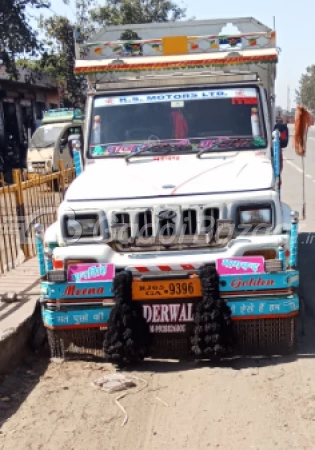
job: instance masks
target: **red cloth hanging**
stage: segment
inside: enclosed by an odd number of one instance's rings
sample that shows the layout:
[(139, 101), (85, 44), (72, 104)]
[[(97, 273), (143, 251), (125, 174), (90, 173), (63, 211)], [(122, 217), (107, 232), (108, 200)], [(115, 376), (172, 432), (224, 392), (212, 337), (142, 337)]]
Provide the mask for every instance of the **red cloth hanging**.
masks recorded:
[(174, 129), (175, 139), (183, 139), (187, 138), (188, 134), (188, 126), (186, 121), (184, 117), (180, 111), (172, 111), (173, 127)]

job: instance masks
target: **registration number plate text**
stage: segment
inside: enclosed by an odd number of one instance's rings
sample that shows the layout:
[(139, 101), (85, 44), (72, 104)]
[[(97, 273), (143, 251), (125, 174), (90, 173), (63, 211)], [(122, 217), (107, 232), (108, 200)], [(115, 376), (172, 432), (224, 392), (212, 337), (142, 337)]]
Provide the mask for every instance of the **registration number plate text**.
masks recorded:
[(132, 296), (133, 300), (143, 300), (166, 299), (180, 299), (201, 297), (201, 285), (199, 279), (195, 278), (195, 279), (176, 280), (148, 281), (133, 281), (132, 290)]

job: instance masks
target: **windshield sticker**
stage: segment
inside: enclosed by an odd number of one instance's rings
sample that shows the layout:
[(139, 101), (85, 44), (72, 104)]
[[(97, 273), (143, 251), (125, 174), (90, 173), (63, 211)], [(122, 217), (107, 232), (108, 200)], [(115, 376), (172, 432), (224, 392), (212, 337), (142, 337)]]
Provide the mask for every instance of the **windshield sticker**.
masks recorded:
[(232, 98), (232, 104), (235, 105), (257, 105), (258, 103), (258, 98), (256, 97), (234, 97), (236, 98)]
[(184, 106), (184, 101), (174, 101), (172, 102), (171, 103), (171, 107), (174, 108), (183, 108)]
[(126, 96), (104, 97), (96, 98), (94, 104), (96, 108), (101, 107), (107, 107), (128, 104), (154, 103), (180, 101), (199, 100), (204, 100), (226, 98), (257, 98), (257, 92), (255, 88), (248, 88), (241, 91), (233, 89), (211, 90), (183, 92), (163, 93), (151, 94), (135, 96), (136, 95)]
[(154, 156), (153, 160), (156, 161), (176, 161), (180, 160), (180, 156)]
[(260, 136), (256, 136), (255, 138), (254, 136), (253, 145), (256, 147), (262, 147), (266, 145), (266, 141), (261, 137)]
[(144, 149), (148, 149), (152, 148), (152, 152), (175, 151), (185, 151), (187, 147), (191, 147), (191, 152), (205, 149), (214, 150), (216, 149), (220, 150), (229, 149), (233, 150), (254, 148), (267, 146), (264, 139), (258, 136), (258, 137), (239, 138), (233, 137), (219, 137), (211, 139), (206, 139), (198, 142), (194, 142), (186, 139), (174, 142), (170, 141), (166, 142), (153, 142), (137, 144), (120, 143), (114, 144), (98, 145), (90, 147), (91, 156), (94, 157), (110, 156), (111, 155), (137, 153)]
[(102, 146), (98, 145), (97, 146), (93, 148), (92, 153), (93, 156), (102, 156), (104, 154), (104, 150)]

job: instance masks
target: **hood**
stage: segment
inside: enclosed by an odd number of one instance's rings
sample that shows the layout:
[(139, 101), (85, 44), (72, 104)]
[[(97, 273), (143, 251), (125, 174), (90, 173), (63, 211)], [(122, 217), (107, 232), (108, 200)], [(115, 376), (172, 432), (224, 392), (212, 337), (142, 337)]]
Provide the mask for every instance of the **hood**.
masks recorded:
[(226, 157), (197, 159), (195, 155), (187, 155), (183, 156), (160, 156), (152, 158), (141, 157), (133, 159), (127, 164), (123, 158), (102, 160), (88, 166), (84, 172), (72, 183), (67, 192), (66, 200), (134, 199), (152, 197), (208, 194), (258, 190), (271, 188), (273, 181), (273, 172), (270, 160), (258, 158), (230, 158)]
[(27, 157), (28, 161), (37, 161), (35, 162), (45, 161), (53, 157), (54, 153), (54, 146), (50, 147), (41, 149), (32, 148), (32, 150), (28, 149), (28, 155)]

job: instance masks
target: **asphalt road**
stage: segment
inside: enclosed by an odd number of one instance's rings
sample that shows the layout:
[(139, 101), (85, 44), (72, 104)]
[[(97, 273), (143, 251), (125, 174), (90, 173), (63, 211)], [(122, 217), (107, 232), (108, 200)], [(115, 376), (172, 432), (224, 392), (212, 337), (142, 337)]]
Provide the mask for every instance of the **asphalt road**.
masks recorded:
[(305, 351), (314, 353), (312, 348), (315, 341), (315, 233), (315, 127), (311, 127), (308, 134), (307, 151), (304, 159), (305, 175), (306, 219), (302, 218), (303, 192), (303, 181), (302, 158), (297, 155), (292, 147), (293, 139), (291, 135), (288, 148), (284, 150), (284, 165), (283, 176), (282, 199), (286, 203), (293, 209), (299, 211), (300, 215), (299, 234), (299, 264), (301, 280), (300, 291), (302, 312), (301, 323), (302, 333), (300, 347), (301, 352)]

